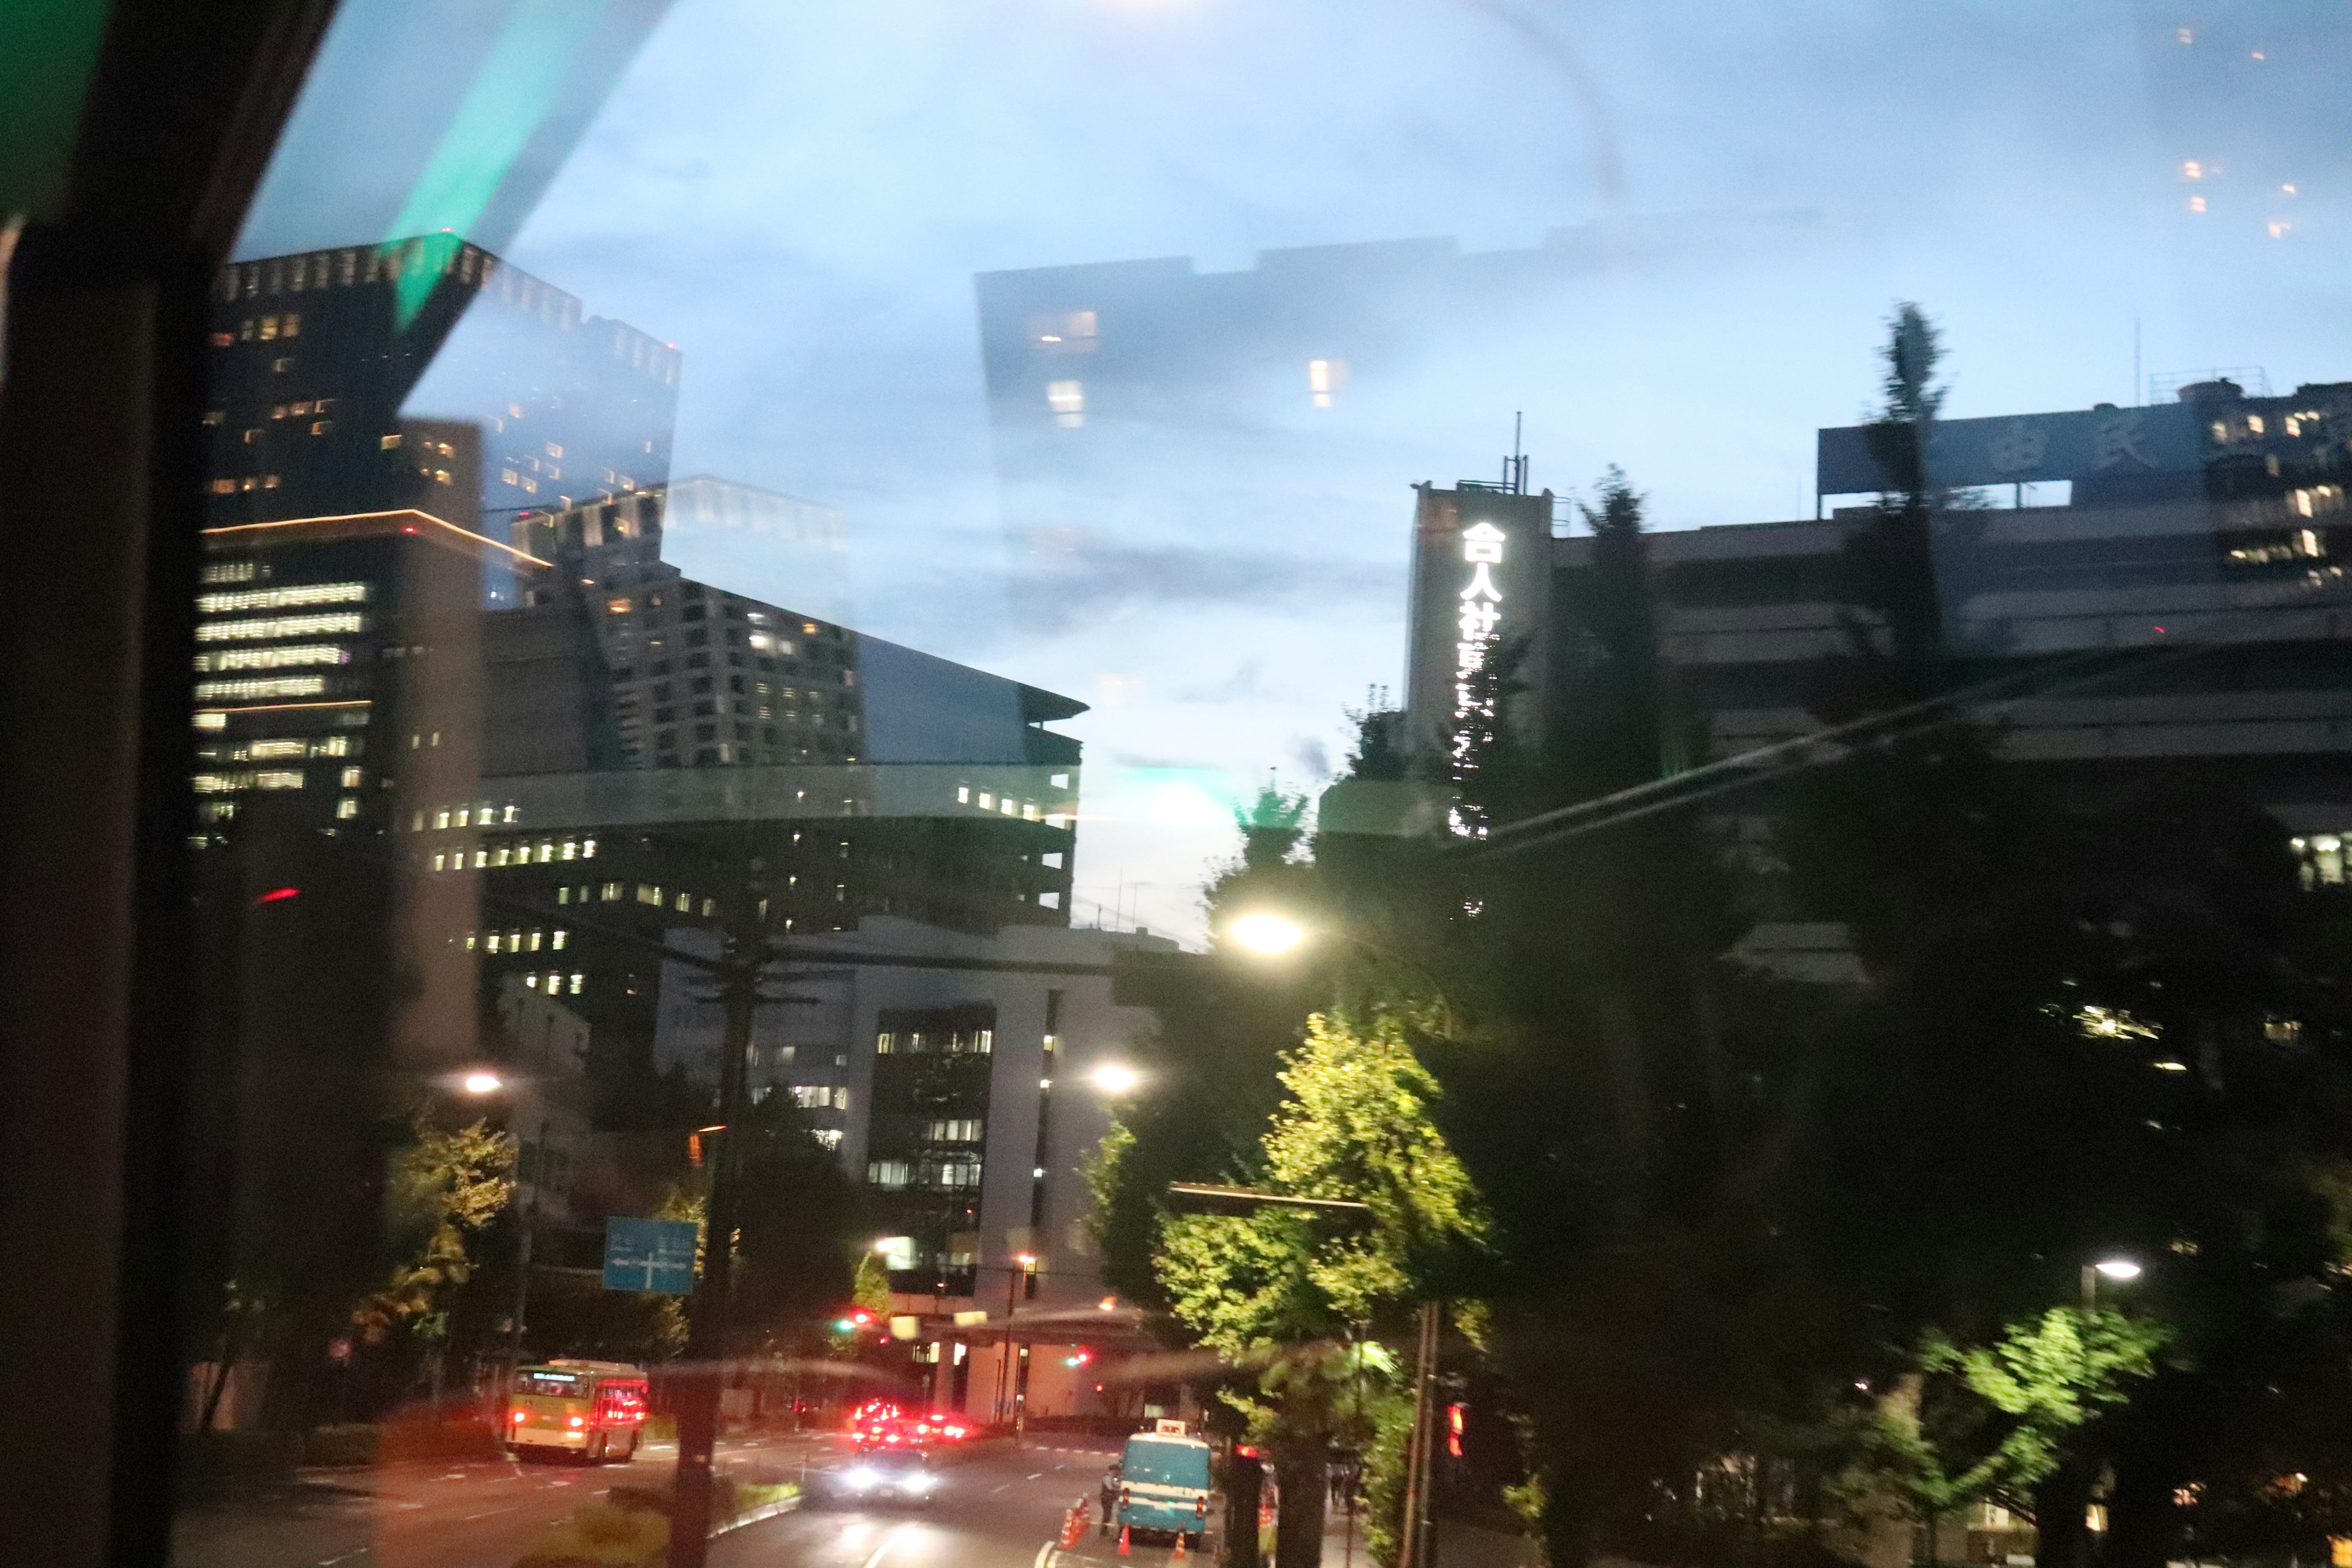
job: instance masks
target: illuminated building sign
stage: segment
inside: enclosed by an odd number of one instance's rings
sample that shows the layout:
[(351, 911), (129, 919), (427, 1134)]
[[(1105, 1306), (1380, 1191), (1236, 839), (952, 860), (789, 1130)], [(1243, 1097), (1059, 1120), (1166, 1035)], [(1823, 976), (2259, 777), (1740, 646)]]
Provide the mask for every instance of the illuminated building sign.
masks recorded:
[[(1540, 710), (1527, 694), (1540, 692), (1549, 654), (1549, 570), (1553, 500), (1549, 491), (1535, 495), (1467, 482), (1458, 489), (1417, 485), (1404, 727), (1410, 747), (1433, 763), (1443, 758), (1458, 789), (1465, 789), (1489, 743), (1506, 728), (1521, 740), (1532, 740), (1540, 723)], [(1475, 826), (1457, 820), (1456, 832), (1475, 835)], [(1510, 680), (1500, 679), (1507, 661)]]
[(1462, 560), (1473, 568), (1465, 586), (1460, 592), (1455, 676), (1456, 718), (1468, 718), (1478, 705), (1470, 678), (1485, 667), (1488, 647), (1496, 634), (1503, 595), (1494, 581), (1493, 569), (1502, 563), (1506, 535), (1491, 522), (1481, 521), (1462, 531)]
[[(1460, 535), (1462, 563), (1470, 568), (1465, 585), (1459, 590), (1456, 626), (1453, 755), (1457, 767), (1467, 763), (1480, 728), (1490, 727), (1495, 717), (1495, 695), (1490, 686), (1483, 690), (1475, 678), (1486, 668), (1500, 621), (1503, 593), (1495, 581), (1495, 570), (1503, 563), (1507, 535), (1491, 521), (1480, 521), (1465, 529)], [(1472, 831), (1457, 811), (1454, 817), (1456, 831)]]

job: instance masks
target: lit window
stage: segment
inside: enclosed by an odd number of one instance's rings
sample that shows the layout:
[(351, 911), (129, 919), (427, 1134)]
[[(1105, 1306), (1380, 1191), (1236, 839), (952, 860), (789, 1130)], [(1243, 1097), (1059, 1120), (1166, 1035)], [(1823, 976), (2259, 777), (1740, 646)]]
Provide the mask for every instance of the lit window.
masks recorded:
[(989, 810), (993, 808), (993, 797), (990, 792), (982, 792), (979, 796), (977, 804), (982, 810)]
[(1057, 423), (1066, 427), (1075, 427), (1083, 424), (1086, 403), (1082, 383), (1076, 380), (1057, 380), (1047, 383), (1046, 395), (1048, 405), (1056, 416)]
[(229, 648), (196, 655), (194, 667), (200, 673), (344, 664), (349, 661), (349, 651), (337, 644), (306, 644), (281, 647)]
[(380, 449), (388, 450), (397, 448), (402, 443), (403, 437), (399, 433), (382, 436), (379, 442)]
[(194, 695), (199, 701), (254, 700), (320, 696), (325, 692), (325, 679), (318, 676), (201, 681), (196, 684)]
[(593, 838), (589, 838), (583, 841), (581, 853), (583, 858), (593, 858), (596, 852), (596, 841)]
[(584, 973), (575, 973), (569, 977), (568, 993), (572, 994), (579, 994), (582, 991), (584, 981)]
[(969, 786), (960, 785), (957, 790), (957, 800), (959, 804), (969, 804), (971, 797), (971, 792)]
[(2193, 213), (2201, 214), (2207, 211), (2207, 199), (2200, 195), (2189, 197), (2189, 209)]
[(607, 601), (607, 612), (615, 615), (624, 615), (628, 613), (632, 607), (632, 602), (627, 596), (617, 596)]
[(341, 775), (341, 787), (347, 789), (356, 789), (362, 786), (363, 777), (362, 769), (355, 767), (342, 769)]
[(2202, 164), (2199, 160), (2185, 161), (2182, 166), (2182, 175), (2185, 179), (2193, 180), (2201, 179), (2204, 172)]
[(434, 826), (435, 829), (446, 829), (450, 826), (451, 813), (445, 809), (435, 813)]
[(341, 582), (264, 589), (203, 593), (198, 596), (197, 608), (205, 615), (232, 614), (259, 609), (278, 609), (304, 605), (363, 602), (371, 595), (368, 584), (358, 582)]
[[(551, 950), (560, 951), (565, 947), (568, 937), (568, 931), (557, 928), (551, 934)], [(569, 888), (560, 890), (568, 894)]]
[(446, 854), (436, 854), (434, 858), (433, 868), (435, 871), (443, 871), (446, 868), (445, 863), (446, 858)]
[(345, 612), (223, 621), (209, 621), (198, 625), (196, 636), (198, 642), (214, 642), (355, 634), (362, 630), (362, 618), (356, 613)]

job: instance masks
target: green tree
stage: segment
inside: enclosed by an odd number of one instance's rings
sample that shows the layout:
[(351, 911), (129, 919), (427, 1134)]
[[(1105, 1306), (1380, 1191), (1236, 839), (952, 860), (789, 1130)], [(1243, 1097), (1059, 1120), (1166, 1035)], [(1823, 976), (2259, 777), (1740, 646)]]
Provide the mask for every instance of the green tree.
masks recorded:
[(397, 1252), (386, 1281), (353, 1306), (350, 1321), (368, 1343), (380, 1343), (396, 1330), (429, 1321), (443, 1307), (445, 1290), (463, 1285), (477, 1267), (466, 1243), (505, 1210), (512, 1195), (516, 1140), (479, 1121), (453, 1131), (437, 1128), (420, 1117), (415, 1124), (415, 1140), (394, 1153), (385, 1194), (386, 1232)]
[(1363, 1023), (1316, 1015), (1279, 1077), (1287, 1094), (1263, 1139), (1260, 1180), (1276, 1193), (1366, 1203), (1373, 1222), (1358, 1235), (1320, 1237), (1314, 1222), (1272, 1209), (1248, 1217), (1182, 1215), (1162, 1225), (1155, 1268), (1175, 1314), (1201, 1342), (1256, 1377), (1253, 1392), (1230, 1395), (1271, 1450), (1284, 1500), (1278, 1568), (1319, 1562), (1327, 1452), (1334, 1438), (1367, 1445), (1393, 1383), (1367, 1376), (1374, 1365), (1355, 1342), (1362, 1331), (1463, 1276), (1466, 1257), (1483, 1247), (1488, 1226), (1466, 1173), (1428, 1114), (1438, 1086), (1415, 1058), (1398, 1019), (1385, 1016)]

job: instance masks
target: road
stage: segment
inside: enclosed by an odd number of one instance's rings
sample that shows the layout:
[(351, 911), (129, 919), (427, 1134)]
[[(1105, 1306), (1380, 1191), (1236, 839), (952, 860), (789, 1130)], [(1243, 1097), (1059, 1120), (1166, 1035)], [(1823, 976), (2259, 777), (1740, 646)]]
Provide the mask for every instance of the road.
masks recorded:
[[(503, 1460), (390, 1465), (369, 1470), (309, 1471), (253, 1494), (188, 1509), (175, 1531), (174, 1568), (510, 1568), (555, 1524), (614, 1485), (653, 1486), (666, 1481), (676, 1453), (671, 1445), (648, 1445), (633, 1464), (592, 1468)], [(712, 1568), (1036, 1568), (1069, 1503), (1092, 1492), (1109, 1453), (1072, 1447), (1034, 1447), (977, 1453), (946, 1468), (939, 1494), (927, 1509), (879, 1510), (816, 1506), (744, 1527), (711, 1542)], [(723, 1442), (720, 1462), (756, 1465), (763, 1470), (837, 1462), (841, 1452), (835, 1439), (779, 1437)], [(1108, 1543), (1089, 1539), (1080, 1552), (1061, 1554), (1061, 1568), (1076, 1568), (1082, 1555), (1113, 1560)], [(1127, 1563), (1151, 1568), (1168, 1555), (1166, 1548), (1139, 1549)]]

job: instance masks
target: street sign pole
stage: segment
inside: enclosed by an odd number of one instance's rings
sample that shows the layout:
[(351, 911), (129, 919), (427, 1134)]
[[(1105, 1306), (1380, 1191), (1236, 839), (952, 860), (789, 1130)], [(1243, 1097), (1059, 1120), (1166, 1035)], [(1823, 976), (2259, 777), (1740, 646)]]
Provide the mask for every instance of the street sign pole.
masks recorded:
[(679, 1451), (675, 1485), (667, 1568), (705, 1568), (714, 1483), (713, 1464), (727, 1339), (727, 1319), (745, 1116), (748, 1110), (747, 1062), (764, 947), (751, 895), (739, 893), (729, 926), (719, 979), (723, 1011), (719, 1116), (721, 1126), (710, 1161), (702, 1276), (690, 1305), (686, 1371), (677, 1418)]

